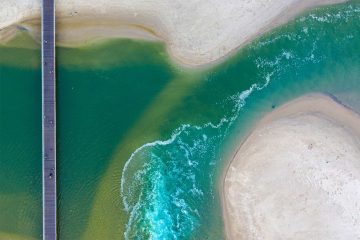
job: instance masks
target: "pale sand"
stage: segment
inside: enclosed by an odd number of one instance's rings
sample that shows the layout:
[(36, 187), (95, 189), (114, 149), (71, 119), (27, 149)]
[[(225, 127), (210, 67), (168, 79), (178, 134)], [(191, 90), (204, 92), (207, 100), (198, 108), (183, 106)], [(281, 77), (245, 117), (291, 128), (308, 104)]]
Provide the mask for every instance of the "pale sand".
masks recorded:
[[(242, 46), (260, 34), (273, 28), (287, 21), (306, 9), (323, 4), (343, 2), (345, 0), (269, 0), (265, 1), (249, 0), (193, 0), (189, 1), (177, 0), (63, 0), (56, 3), (58, 26), (57, 36), (59, 45), (78, 45), (101, 38), (112, 37), (128, 37), (145, 39), (160, 40), (166, 43), (169, 53), (177, 62), (193, 67), (215, 62)], [(17, 24), (28, 28), (35, 38), (39, 38), (40, 0), (1, 0), (0, 15), (0, 41), (8, 41), (14, 34)]]
[(226, 171), (223, 186), (223, 194), (222, 199), (226, 234), (228, 239), (295, 239), (340, 240), (360, 239), (360, 116), (354, 112), (324, 95), (309, 95), (290, 102), (270, 113), (260, 121), (252, 132), (242, 144), (234, 156)]

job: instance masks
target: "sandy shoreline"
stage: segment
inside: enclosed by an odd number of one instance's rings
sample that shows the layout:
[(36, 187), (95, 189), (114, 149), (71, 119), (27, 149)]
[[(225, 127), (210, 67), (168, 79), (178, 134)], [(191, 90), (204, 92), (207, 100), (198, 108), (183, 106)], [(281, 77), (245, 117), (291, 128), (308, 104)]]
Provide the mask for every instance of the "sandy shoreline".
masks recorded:
[(317, 94), (302, 97), (286, 104), (268, 114), (258, 123), (250, 134), (239, 147), (224, 173), (222, 188), (222, 201), (226, 235), (228, 239), (355, 239), (360, 238), (360, 115), (340, 104), (328, 96)]
[[(176, 62), (191, 67), (197, 67), (217, 62), (230, 54), (259, 35), (286, 22), (305, 10), (320, 5), (344, 2), (344, 0), (275, 0), (263, 2), (257, 1), (236, 0), (223, 2), (217, 0), (185, 1), (157, 0), (81, 0), (77, 1), (69, 0), (57, 1), (57, 40), (60, 45), (73, 46), (81, 45), (97, 39), (113, 37), (127, 37), (162, 41), (166, 43), (169, 53)], [(0, 11), (0, 42), (8, 41), (15, 34), (16, 26), (26, 27), (35, 38), (39, 39), (40, 2), (35, 0), (9, 0), (2, 3)]]

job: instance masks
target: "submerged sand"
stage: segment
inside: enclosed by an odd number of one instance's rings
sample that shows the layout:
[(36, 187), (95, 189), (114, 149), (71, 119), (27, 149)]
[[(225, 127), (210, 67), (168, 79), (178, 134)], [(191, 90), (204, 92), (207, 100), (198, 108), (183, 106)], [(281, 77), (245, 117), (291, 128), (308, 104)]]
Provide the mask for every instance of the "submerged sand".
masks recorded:
[(223, 206), (227, 239), (328, 239), (360, 239), (360, 116), (327, 96), (321, 95), (310, 95), (295, 100), (283, 106), (269, 114), (260, 122), (238, 150), (227, 169), (223, 184)]
[[(64, 0), (56, 1), (57, 17), (57, 40), (60, 45), (66, 45), (70, 46), (82, 44), (101, 38), (114, 37), (129, 37), (164, 41), (171, 56), (178, 62), (193, 67), (210, 63), (221, 59), (260, 34), (284, 23), (306, 9), (319, 5), (342, 2), (345, 0), (275, 0), (265, 1), (231, 0), (227, 1), (215, 0), (193, 0), (189, 1), (171, 0)], [(40, 0), (6, 0), (1, 3), (0, 14), (0, 41), (8, 41), (15, 34), (17, 26), (25, 27), (35, 38), (39, 38)]]

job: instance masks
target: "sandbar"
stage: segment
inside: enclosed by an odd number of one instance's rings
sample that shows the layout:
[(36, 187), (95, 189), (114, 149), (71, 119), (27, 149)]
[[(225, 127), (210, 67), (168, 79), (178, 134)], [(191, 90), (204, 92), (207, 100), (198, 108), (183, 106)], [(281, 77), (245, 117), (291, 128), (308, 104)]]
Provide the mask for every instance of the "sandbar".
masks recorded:
[[(290, 20), (305, 10), (320, 5), (344, 2), (344, 0), (275, 0), (265, 1), (231, 0), (226, 1), (218, 0), (193, 0), (189, 1), (173, 0), (65, 0), (56, 2), (57, 26), (57, 44), (65, 46), (77, 46), (89, 43), (98, 39), (113, 37), (121, 37), (163, 41), (166, 45), (170, 55), (176, 62), (189, 67), (198, 67), (218, 62), (259, 35)], [(6, 0), (1, 3), (0, 14), (0, 42), (9, 41), (19, 28), (28, 30), (33, 37), (39, 40), (40, 4), (39, 0)]]
[(246, 139), (242, 142), (227, 168), (224, 175), (222, 186), (222, 201), (226, 235), (228, 239), (309, 239), (344, 240), (360, 238), (360, 116), (333, 98), (323, 94), (311, 94), (289, 102), (268, 114), (258, 123)]

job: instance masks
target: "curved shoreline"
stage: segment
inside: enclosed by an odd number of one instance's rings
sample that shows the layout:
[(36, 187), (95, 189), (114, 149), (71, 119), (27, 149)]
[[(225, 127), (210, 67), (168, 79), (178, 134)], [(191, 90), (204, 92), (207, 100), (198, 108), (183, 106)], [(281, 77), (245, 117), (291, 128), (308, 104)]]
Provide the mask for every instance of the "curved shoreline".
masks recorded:
[[(67, 0), (57, 3), (57, 38), (59, 45), (68, 46), (79, 46), (98, 39), (119, 37), (123, 37), (161, 41), (165, 42), (170, 56), (178, 63), (186, 67), (196, 68), (218, 63), (258, 36), (274, 28), (287, 22), (306, 10), (320, 5), (340, 3), (345, 0), (275, 0), (267, 3), (240, 1), (222, 3), (217, 0), (208, 0), (184, 3), (180, 2), (157, 0), (147, 1), (143, 0), (129, 1), (124, 0), (80, 1)], [(3, 3), (3, 7), (0, 11), (0, 41), (8, 41), (15, 33), (14, 29), (18, 26), (26, 28), (35, 39), (39, 40), (39, 30), (40, 8), (38, 1), (30, 0), (23, 0), (22, 4), (14, 0), (10, 0)]]
[[(229, 198), (229, 177), (231, 170), (235, 169), (234, 164), (239, 164), (240, 161), (244, 162), (244, 158), (240, 160), (244, 154), (254, 161), (254, 155), (247, 155), (250, 147), (255, 151), (257, 142), (253, 139), (260, 139), (265, 131), (271, 131), (272, 126), (280, 121), (289, 120), (288, 123), (293, 124), (297, 117), (305, 117), (322, 119), (334, 124), (344, 130), (356, 143), (354, 151), (360, 152), (359, 142), (360, 136), (360, 115), (338, 101), (335, 97), (321, 94), (310, 94), (291, 101), (285, 104), (272, 112), (265, 115), (253, 128), (240, 144), (224, 171), (222, 177), (221, 188), (221, 199), (223, 211), (223, 217), (225, 225), (225, 233), (227, 239), (239, 239), (239, 236), (234, 229), (235, 226), (239, 226), (240, 223), (236, 221), (230, 215), (235, 211), (234, 208), (230, 209), (230, 205), (234, 202), (234, 198), (230, 204)], [(295, 134), (294, 138), (302, 138)], [(258, 155), (257, 161), (262, 161)], [(242, 221), (238, 217), (237, 221)], [(314, 120), (314, 126), (317, 126)], [(265, 133), (265, 138), (268, 136)], [(314, 146), (310, 144), (311, 148)], [(270, 157), (273, 155), (266, 155)]]

